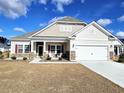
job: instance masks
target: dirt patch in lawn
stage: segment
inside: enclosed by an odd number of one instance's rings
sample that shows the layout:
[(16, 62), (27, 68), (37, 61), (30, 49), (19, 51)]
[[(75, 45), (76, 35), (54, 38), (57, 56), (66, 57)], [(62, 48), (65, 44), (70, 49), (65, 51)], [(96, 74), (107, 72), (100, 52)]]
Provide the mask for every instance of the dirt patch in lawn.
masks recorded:
[(0, 62), (0, 93), (124, 93), (124, 89), (121, 88), (110, 81), (100, 76), (81, 65), (79, 64), (31, 64), (24, 62)]

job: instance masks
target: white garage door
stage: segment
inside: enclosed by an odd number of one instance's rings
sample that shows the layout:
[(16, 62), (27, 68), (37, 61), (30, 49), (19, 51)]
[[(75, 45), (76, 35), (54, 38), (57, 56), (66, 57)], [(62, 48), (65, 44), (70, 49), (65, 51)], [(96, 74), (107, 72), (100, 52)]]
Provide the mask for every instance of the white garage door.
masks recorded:
[(107, 60), (107, 46), (76, 46), (76, 60)]

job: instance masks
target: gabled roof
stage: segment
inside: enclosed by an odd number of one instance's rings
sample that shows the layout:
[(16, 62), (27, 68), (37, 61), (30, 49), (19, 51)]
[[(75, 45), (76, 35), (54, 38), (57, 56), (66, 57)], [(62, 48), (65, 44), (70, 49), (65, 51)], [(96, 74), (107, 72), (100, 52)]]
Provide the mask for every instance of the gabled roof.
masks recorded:
[[(11, 40), (30, 40), (31, 37), (39, 33), (39, 32), (45, 31), (46, 29), (54, 25), (54, 24), (56, 24), (56, 23), (77, 23), (77, 24), (80, 24), (85, 26), (86, 24), (85, 22), (83, 22), (80, 20), (69, 16), (64, 16), (64, 17), (62, 17), (55, 21), (56, 21), (48, 25), (49, 25), (40, 30), (34, 32), (30, 32), (23, 35), (17, 36), (12, 38)], [(69, 34), (68, 35), (69, 36)], [(61, 33), (60, 34), (61, 34)], [(60, 36), (61, 36), (61, 35)], [(65, 35), (64, 35), (65, 36)], [(59, 36), (58, 37), (59, 37)]]
[(11, 38), (11, 40), (29, 40), (29, 38), (28, 37), (32, 35), (38, 31), (34, 31), (36, 32), (31, 32), (18, 36)]
[(75, 36), (73, 37), (77, 36), (75, 35), (81, 32), (83, 30), (87, 28), (92, 25), (93, 25), (100, 29), (100, 31), (101, 31), (108, 36), (115, 39), (122, 45), (124, 45), (119, 39), (110, 32), (105, 29), (97, 23), (94, 21), (92, 22), (80, 30), (76, 32), (75, 32), (69, 36), (71, 37)]

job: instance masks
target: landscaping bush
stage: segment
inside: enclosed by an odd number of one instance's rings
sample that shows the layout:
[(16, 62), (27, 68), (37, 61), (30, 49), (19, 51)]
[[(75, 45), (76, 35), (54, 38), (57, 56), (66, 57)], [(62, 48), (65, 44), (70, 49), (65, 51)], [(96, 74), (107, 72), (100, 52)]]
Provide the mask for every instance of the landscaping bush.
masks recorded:
[(62, 60), (62, 57), (59, 57), (59, 60)]
[(6, 51), (1, 54), (4, 55), (4, 58), (9, 58), (9, 56), (10, 52), (8, 51)]
[(120, 54), (119, 57), (118, 62), (124, 62), (124, 53), (122, 54)]
[(46, 59), (47, 60), (51, 60), (51, 57), (48, 55)]
[(2, 59), (4, 57), (2, 51), (0, 51), (0, 59)]
[(14, 56), (10, 58), (13, 60), (16, 60), (16, 57)]
[(0, 55), (0, 59), (1, 59), (5, 56), (2, 55)]
[(2, 55), (2, 51), (0, 51), (0, 55)]
[(47, 60), (51, 60), (51, 57), (48, 57)]
[(23, 57), (23, 60), (27, 60), (27, 57)]

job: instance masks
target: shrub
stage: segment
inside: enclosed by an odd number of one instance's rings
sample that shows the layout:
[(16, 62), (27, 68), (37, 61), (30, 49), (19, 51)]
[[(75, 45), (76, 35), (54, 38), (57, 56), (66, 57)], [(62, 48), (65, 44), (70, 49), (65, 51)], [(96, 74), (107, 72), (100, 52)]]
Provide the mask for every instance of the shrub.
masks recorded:
[(59, 60), (62, 60), (62, 57), (59, 57)]
[(51, 60), (51, 57), (48, 57), (47, 60)]
[(124, 53), (122, 54), (120, 54), (119, 57), (118, 62), (124, 62)]
[(1, 60), (4, 56), (5, 55), (0, 55), (0, 58)]
[(16, 57), (14, 56), (11, 57), (12, 60), (16, 60)]
[(23, 57), (23, 60), (27, 60), (27, 57)]
[(4, 57), (2, 51), (0, 51), (0, 59), (2, 59)]
[(9, 51), (6, 51), (1, 54), (4, 55), (4, 58), (9, 58)]
[(0, 55), (2, 55), (2, 51), (0, 51)]
[(6, 57), (9, 58), (10, 54), (10, 52), (8, 51), (6, 51)]

